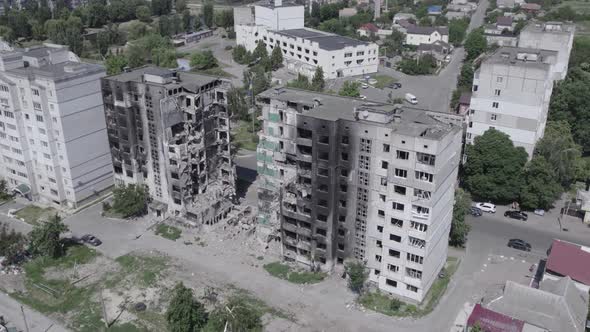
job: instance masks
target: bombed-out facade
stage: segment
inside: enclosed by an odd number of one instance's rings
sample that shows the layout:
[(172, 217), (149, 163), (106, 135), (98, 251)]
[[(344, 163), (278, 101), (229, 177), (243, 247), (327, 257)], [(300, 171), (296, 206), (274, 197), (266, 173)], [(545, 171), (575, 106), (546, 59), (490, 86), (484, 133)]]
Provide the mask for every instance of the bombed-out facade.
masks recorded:
[(148, 66), (102, 79), (103, 98), (116, 184), (143, 184), (148, 187), (151, 200), (149, 208), (157, 217), (180, 216), (196, 224), (211, 224), (223, 219), (231, 208), (235, 192), (235, 170), (232, 162), (230, 142), (230, 123), (227, 108), (227, 91), (230, 87), (229, 82), (213, 77), (184, 73)]

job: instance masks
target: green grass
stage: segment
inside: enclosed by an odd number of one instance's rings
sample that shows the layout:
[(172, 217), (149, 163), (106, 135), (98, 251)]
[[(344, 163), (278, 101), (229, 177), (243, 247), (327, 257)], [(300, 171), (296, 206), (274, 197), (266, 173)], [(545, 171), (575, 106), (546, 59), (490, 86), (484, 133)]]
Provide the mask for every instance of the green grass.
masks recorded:
[(166, 257), (152, 256), (140, 256), (132, 254), (126, 254), (128, 255), (120, 256), (114, 260), (119, 263), (123, 270), (120, 275), (108, 280), (107, 285), (116, 285), (117, 282), (120, 281), (120, 277), (124, 277), (128, 275), (133, 274), (135, 278), (141, 285), (146, 287), (154, 285), (164, 270), (168, 267), (167, 264), (168, 259)]
[(202, 70), (193, 68), (191, 71), (197, 73), (227, 78), (236, 78), (236, 76), (223, 70), (221, 67), (217, 66), (212, 68)]
[(557, 8), (564, 7), (568, 6), (572, 8), (575, 13), (580, 14), (586, 14), (590, 13), (590, 2), (577, 0), (565, 0), (567, 1), (563, 1), (557, 6), (553, 7), (553, 10), (556, 10)]
[(266, 271), (273, 276), (282, 279), (286, 280), (292, 283), (299, 284), (311, 284), (321, 282), (326, 276), (326, 274), (320, 272), (292, 271), (291, 267), (287, 265), (277, 262), (273, 262), (263, 266)]
[(240, 120), (237, 126), (231, 127), (233, 136), (232, 141), (239, 149), (244, 149), (254, 151), (256, 151), (257, 146), (258, 142), (258, 136), (256, 130), (254, 133), (252, 130), (252, 123), (250, 122)]
[(15, 216), (20, 219), (24, 220), (25, 222), (34, 226), (39, 225), (41, 222), (57, 212), (56, 210), (50, 207), (44, 208), (34, 205), (29, 205), (15, 212)]
[(377, 80), (377, 82), (375, 85), (376, 88), (382, 89), (389, 85), (389, 84), (393, 83), (397, 81), (396, 79), (390, 76), (384, 75), (375, 75), (371, 77)]
[(181, 238), (182, 231), (178, 228), (171, 226), (163, 224), (159, 224), (156, 228), (155, 230), (155, 234), (163, 237), (170, 240), (175, 241), (180, 238)]
[(417, 307), (409, 304), (402, 304), (397, 310), (391, 307), (392, 301), (392, 297), (380, 292), (368, 292), (362, 295), (359, 299), (359, 303), (368, 309), (390, 316), (407, 316), (420, 317), (429, 314), (436, 306), (442, 297), (447, 288), (451, 278), (458, 268), (459, 260), (455, 257), (448, 257), (445, 269), (445, 276), (442, 278), (437, 278), (432, 285), (429, 291), (423, 301), (421, 307)]

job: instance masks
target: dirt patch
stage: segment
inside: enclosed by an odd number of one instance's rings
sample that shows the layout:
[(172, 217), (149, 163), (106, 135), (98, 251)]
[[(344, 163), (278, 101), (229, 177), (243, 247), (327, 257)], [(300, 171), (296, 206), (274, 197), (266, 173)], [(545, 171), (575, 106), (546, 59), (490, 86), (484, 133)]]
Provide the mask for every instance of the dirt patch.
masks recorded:
[(0, 272), (0, 289), (1, 289), (8, 293), (18, 292), (22, 292), (26, 290), (24, 282), (23, 272), (22, 271), (15, 274), (9, 271), (8, 273), (4, 272)]
[(70, 280), (78, 287), (85, 287), (99, 282), (109, 275), (118, 272), (120, 268), (117, 263), (104, 256), (98, 256), (92, 261), (86, 264), (74, 265), (74, 267), (70, 269), (65, 269), (58, 267), (52, 267), (47, 269), (44, 274), (44, 278), (51, 280), (63, 280), (65, 279)]

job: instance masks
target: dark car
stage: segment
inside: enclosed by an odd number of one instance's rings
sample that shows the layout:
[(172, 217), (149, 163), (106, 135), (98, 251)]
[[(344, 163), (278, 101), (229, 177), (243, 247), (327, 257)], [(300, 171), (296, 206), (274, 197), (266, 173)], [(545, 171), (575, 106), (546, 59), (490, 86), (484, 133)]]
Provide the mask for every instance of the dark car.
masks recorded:
[(388, 87), (392, 89), (398, 89), (402, 87), (402, 84), (398, 82), (397, 82), (390, 84)]
[(531, 251), (531, 245), (528, 243), (520, 239), (510, 239), (508, 242), (507, 246), (518, 250), (527, 251)]
[(525, 213), (521, 211), (511, 210), (504, 212), (504, 216), (509, 218), (526, 221), (528, 219), (528, 215)]
[(472, 207), (474, 206), (470, 207), (469, 213), (473, 216), (476, 217), (482, 216), (483, 214), (482, 210), (476, 207)]
[(84, 243), (90, 244), (94, 246), (100, 246), (102, 243), (102, 241), (94, 236), (90, 234), (85, 234), (87, 235), (82, 236), (80, 240)]

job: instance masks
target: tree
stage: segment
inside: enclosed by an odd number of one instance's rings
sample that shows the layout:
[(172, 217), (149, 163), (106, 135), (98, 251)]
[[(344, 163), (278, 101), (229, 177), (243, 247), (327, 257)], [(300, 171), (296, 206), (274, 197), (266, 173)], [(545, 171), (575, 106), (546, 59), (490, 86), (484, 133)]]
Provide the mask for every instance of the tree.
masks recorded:
[(157, 48), (152, 51), (151, 56), (152, 62), (157, 66), (168, 68), (177, 68), (178, 66), (176, 55), (176, 53), (173, 49), (165, 48)]
[(566, 79), (555, 86), (550, 103), (550, 112), (549, 119), (553, 121), (567, 121), (570, 125), (573, 136), (576, 143), (582, 146), (582, 150), (584, 154), (590, 153), (590, 99), (585, 97), (590, 95), (590, 74), (584, 71), (579, 67), (575, 67), (570, 70)]
[(576, 178), (576, 172), (581, 156), (581, 148), (574, 141), (569, 124), (564, 121), (549, 121), (546, 126), (543, 138), (537, 142), (535, 149), (535, 154), (543, 157), (550, 167), (558, 183), (566, 189), (573, 183)]
[(391, 35), (388, 35), (385, 39), (383, 47), (385, 51), (386, 56), (393, 57), (401, 54), (405, 40), (406, 36), (404, 33), (394, 29)]
[(85, 22), (88, 26), (93, 28), (100, 27), (105, 24), (108, 18), (107, 10), (103, 4), (95, 1), (84, 7)]
[(332, 19), (338, 19), (339, 17), (339, 10), (341, 9), (339, 4), (325, 4), (320, 7), (320, 17), (321, 21), (326, 21)]
[(116, 186), (113, 192), (113, 201), (112, 210), (126, 218), (142, 215), (146, 213), (148, 194), (145, 186), (133, 184)]
[(203, 20), (205, 25), (210, 28), (213, 26), (214, 14), (214, 7), (212, 2), (208, 0), (203, 6), (202, 12)]
[(456, 247), (464, 247), (465, 243), (467, 240), (467, 235), (470, 230), (470, 225), (465, 222), (465, 216), (469, 211), (471, 204), (471, 197), (469, 193), (460, 188), (458, 188), (455, 193), (455, 202), (453, 208), (452, 222), (449, 237), (449, 245)]
[(150, 8), (144, 5), (136, 7), (136, 11), (135, 14), (138, 20), (145, 23), (149, 23), (152, 21)]
[(465, 183), (469, 191), (478, 199), (489, 200), (501, 203), (505, 203), (515, 201), (518, 197), (520, 189), (523, 183), (522, 175), (524, 166), (528, 158), (526, 151), (521, 147), (515, 147), (507, 134), (492, 128), (486, 131), (483, 135), (476, 137), (473, 145), (468, 145), (466, 151), (467, 160), (465, 168)]
[(520, 206), (526, 209), (549, 209), (562, 192), (562, 188), (559, 183), (550, 163), (547, 162), (543, 156), (537, 155), (530, 161), (525, 170), (524, 175), (524, 183), (521, 190), (520, 197)]
[(212, 68), (217, 66), (217, 60), (214, 56), (212, 50), (204, 50), (206, 51), (198, 52), (194, 53), (191, 57), (190, 63), (191, 67), (193, 67), (202, 70)]
[(234, 24), (233, 16), (233, 12), (230, 8), (229, 10), (224, 10), (218, 11), (215, 15), (214, 20), (216, 25), (225, 29), (227, 29), (232, 28)]
[(122, 72), (125, 67), (127, 66), (128, 62), (126, 57), (122, 55), (112, 55), (112, 54), (106, 57), (105, 64), (107, 71), (107, 75), (114, 75)]
[(271, 62), (272, 69), (275, 70), (279, 69), (282, 65), (283, 61), (283, 55), (280, 47), (276, 46), (278, 47), (274, 47), (272, 51), (270, 60)]
[(334, 18), (321, 22), (319, 25), (318, 29), (323, 31), (341, 35), (345, 35), (346, 33), (346, 27), (342, 21), (336, 18)]
[(78, 55), (81, 55), (83, 48), (83, 40), (82, 34), (83, 26), (80, 17), (70, 16), (66, 22), (66, 29), (65, 31), (66, 43), (71, 51)]
[(0, 26), (0, 37), (5, 41), (10, 43), (14, 41), (15, 37), (14, 31), (9, 27), (5, 26)]
[(25, 248), (26, 242), (26, 237), (22, 233), (18, 233), (13, 229), (9, 231), (7, 224), (0, 223), (0, 256), (5, 257), (5, 260), (3, 261), (3, 265), (10, 265), (18, 263), (23, 252)]
[(425, 16), (421, 18), (420, 19), (418, 25), (420, 26), (424, 26), (429, 27), (433, 26), (433, 23), (430, 17), (429, 16)]
[(341, 96), (355, 97), (359, 97), (360, 96), (359, 87), (359, 83), (357, 82), (349, 81), (345, 81), (338, 93)]
[(234, 296), (228, 300), (228, 302), (217, 307), (209, 316), (209, 321), (205, 330), (208, 331), (257, 331), (262, 330), (262, 324), (260, 308), (241, 297)]
[(193, 26), (193, 17), (188, 9), (187, 9), (182, 12), (182, 25), (183, 29), (185, 32), (189, 32), (193, 31), (194, 27)]
[(229, 90), (227, 95), (228, 103), (228, 110), (231, 117), (236, 117), (241, 120), (245, 120), (249, 119), (248, 109), (248, 105), (245, 99), (244, 92), (243, 90), (234, 87)]
[(56, 214), (46, 222), (42, 224), (34, 226), (29, 236), (30, 237), (29, 250), (33, 256), (46, 256), (54, 258), (60, 257), (64, 252), (64, 247), (60, 237), (62, 233), (69, 231), (68, 226), (63, 223), (59, 215)]
[(315, 91), (321, 92), (324, 90), (325, 84), (324, 76), (322, 66), (317, 66), (316, 70), (312, 79), (311, 86), (311, 88)]
[(297, 79), (294, 80), (287, 83), (289, 84), (286, 84), (290, 87), (307, 90), (311, 89), (310, 83), (308, 77), (300, 73), (298, 73)]
[(175, 3), (175, 8), (177, 12), (182, 12), (186, 10), (187, 10), (187, 5), (186, 0), (176, 0)]
[(366, 281), (368, 276), (368, 273), (364, 263), (359, 261), (350, 261), (345, 264), (345, 270), (348, 277), (348, 286), (354, 293), (360, 294), (363, 290)]
[(105, 56), (107, 53), (111, 44), (111, 37), (109, 32), (107, 30), (106, 32), (102, 31), (97, 34), (96, 41), (96, 45), (98, 52), (99, 50), (100, 55)]
[(0, 179), (0, 201), (2, 201), (7, 199), (11, 197), (10, 192), (9, 194), (7, 182), (5, 179), (1, 178)]
[(166, 313), (166, 319), (168, 323), (168, 327), (171, 332), (196, 332), (201, 330), (207, 322), (208, 316), (204, 306), (201, 303), (194, 299), (192, 290), (188, 288), (187, 289), (181, 281), (175, 287), (173, 291), (173, 296)]
[(467, 91), (468, 90), (470, 91), (473, 84), (473, 78), (474, 72), (473, 63), (469, 61), (467, 61), (463, 64), (458, 80), (458, 86), (461, 87), (465, 87)]
[(487, 46), (487, 41), (483, 33), (483, 29), (479, 28), (474, 30), (469, 33), (465, 42), (464, 47), (467, 53), (466, 60), (472, 60), (476, 58), (486, 50)]
[(135, 40), (145, 36), (148, 32), (148, 27), (146, 23), (134, 21), (135, 22), (131, 22), (128, 26), (128, 40)]
[(127, 65), (131, 68), (136, 68), (141, 66), (145, 64), (146, 63), (145, 54), (145, 50), (139, 45), (131, 45), (127, 51), (126, 56), (127, 54), (127, 60), (126, 58)]
[(266, 90), (270, 87), (270, 77), (269, 77), (261, 66), (256, 66), (252, 79), (252, 91), (254, 96), (255, 96), (262, 92)]
[[(247, 64), (251, 61), (252, 55), (246, 49), (243, 45), (238, 45), (232, 49), (232, 56), (234, 61), (239, 64)], [(280, 48), (276, 47), (275, 49), (279, 49), (280, 51)]]
[(469, 18), (463, 18), (461, 19), (454, 19), (450, 21), (448, 26), (449, 28), (449, 42), (455, 46), (459, 46), (463, 41), (465, 37), (467, 29), (469, 25)]

